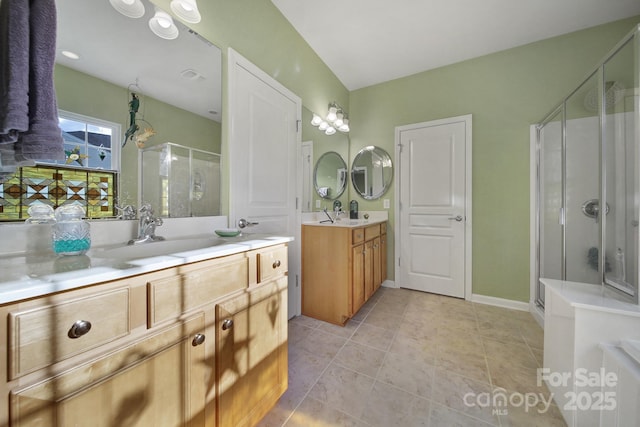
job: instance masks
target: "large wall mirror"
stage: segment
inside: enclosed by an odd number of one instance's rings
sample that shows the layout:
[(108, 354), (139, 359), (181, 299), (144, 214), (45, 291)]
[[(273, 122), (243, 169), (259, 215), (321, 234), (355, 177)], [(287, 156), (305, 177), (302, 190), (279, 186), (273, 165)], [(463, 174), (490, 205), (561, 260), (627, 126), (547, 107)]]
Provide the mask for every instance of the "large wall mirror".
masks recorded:
[[(172, 17), (178, 29), (178, 37), (170, 40), (160, 38), (151, 31), (148, 23), (157, 10), (150, 0), (142, 0), (146, 12), (139, 18), (130, 18), (117, 12), (108, 1), (57, 0), (58, 25), (55, 85), (60, 109), (119, 124), (124, 132), (129, 126), (129, 105), (132, 91), (139, 95), (140, 103), (138, 114), (141, 128), (152, 127), (156, 133), (145, 142), (146, 148), (169, 143), (202, 151), (219, 154), (221, 147), (222, 90), (221, 85), (221, 50)], [(139, 147), (130, 141), (122, 148), (118, 198), (119, 205), (145, 203), (139, 195)], [(164, 185), (154, 168), (155, 176), (141, 176), (146, 185)], [(61, 51), (70, 51), (79, 55), (79, 59), (71, 59), (63, 55)], [(204, 215), (219, 215), (219, 202), (217, 207)], [(165, 216), (181, 216), (169, 213)]]
[(347, 185), (348, 176), (346, 163), (340, 155), (333, 151), (329, 151), (322, 154), (316, 163), (314, 170), (314, 185), (316, 193), (323, 199), (334, 200), (338, 199), (344, 192)]
[(390, 187), (393, 174), (393, 169), (391, 159), (388, 153), (380, 147), (368, 146), (358, 152), (353, 161), (351, 171), (351, 178), (355, 191), (363, 198), (369, 200), (374, 200), (382, 197)]

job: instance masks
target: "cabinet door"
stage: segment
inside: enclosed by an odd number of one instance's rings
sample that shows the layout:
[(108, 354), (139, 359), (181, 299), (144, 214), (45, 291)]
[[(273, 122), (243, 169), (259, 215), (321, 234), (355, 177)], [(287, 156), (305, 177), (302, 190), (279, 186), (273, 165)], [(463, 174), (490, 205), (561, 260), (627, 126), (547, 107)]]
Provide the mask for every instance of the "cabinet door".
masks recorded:
[(365, 263), (365, 256), (364, 252), (365, 248), (365, 244), (361, 244), (352, 248), (352, 257), (353, 261), (352, 268), (352, 283), (353, 287), (352, 291), (353, 295), (353, 305), (351, 315), (355, 314), (362, 306), (365, 301), (365, 279), (364, 275)]
[(372, 240), (365, 242), (364, 257), (364, 280), (365, 300), (369, 299), (373, 293), (374, 289), (374, 256), (373, 241)]
[(264, 284), (250, 292), (241, 294), (224, 301), (216, 306), (217, 343), (216, 347), (218, 418), (218, 426), (230, 427), (255, 425), (276, 403), (287, 387), (287, 277), (282, 277), (274, 281)]
[(375, 292), (380, 286), (382, 282), (381, 279), (381, 241), (380, 237), (376, 237), (373, 241), (373, 292)]
[(146, 338), (139, 342), (85, 365), (81, 365), (63, 374), (15, 392), (11, 396), (12, 427), (42, 426), (55, 427), (78, 426), (134, 426), (138, 427), (159, 426), (204, 426), (205, 378), (204, 347), (195, 335), (204, 331), (204, 315), (201, 314)]
[(380, 262), (380, 284), (387, 279), (387, 234), (382, 234), (380, 238), (380, 258), (379, 256)]

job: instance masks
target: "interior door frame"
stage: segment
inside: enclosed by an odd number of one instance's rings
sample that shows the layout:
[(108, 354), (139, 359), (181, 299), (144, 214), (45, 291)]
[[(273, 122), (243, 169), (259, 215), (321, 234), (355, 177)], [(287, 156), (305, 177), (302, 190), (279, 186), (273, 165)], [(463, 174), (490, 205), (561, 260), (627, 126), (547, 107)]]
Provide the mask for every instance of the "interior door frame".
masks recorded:
[[(233, 146), (233, 142), (236, 137), (234, 133), (234, 122), (236, 118), (235, 99), (231, 94), (236, 85), (236, 67), (243, 68), (296, 104), (297, 127), (295, 148), (296, 170), (301, 156), (301, 137), (302, 99), (229, 46), (227, 53), (227, 89), (226, 94), (228, 102), (226, 111), (228, 118), (226, 122), (227, 144), (223, 144), (222, 151), (224, 157), (226, 148), (227, 167), (226, 172), (228, 179), (227, 187), (228, 209), (228, 223), (230, 227), (236, 227), (238, 215), (234, 201), (232, 190), (234, 177), (231, 169), (240, 162), (242, 156), (236, 152)], [(295, 189), (296, 199), (294, 206), (296, 211), (288, 213), (295, 217), (295, 224), (290, 234), (293, 239), (288, 245), (289, 259), (289, 296), (288, 319), (301, 314), (301, 201), (299, 197), (302, 191), (299, 179)], [(298, 177), (301, 171), (297, 170), (291, 175)]]
[(459, 122), (464, 122), (465, 126), (465, 214), (465, 233), (464, 250), (465, 264), (464, 285), (465, 291), (464, 300), (472, 300), (472, 183), (472, 114), (458, 116), (417, 123), (395, 127), (395, 155), (396, 163), (394, 169), (394, 190), (396, 195), (394, 205), (395, 217), (394, 226), (396, 231), (394, 240), (395, 252), (395, 267), (396, 271), (395, 284), (397, 288), (401, 286), (400, 268), (401, 262), (400, 251), (402, 240), (400, 224), (401, 220), (400, 209), (402, 201), (400, 199), (402, 183), (400, 179), (402, 166), (401, 161), (401, 149), (400, 140), (401, 132), (426, 127), (453, 124)]

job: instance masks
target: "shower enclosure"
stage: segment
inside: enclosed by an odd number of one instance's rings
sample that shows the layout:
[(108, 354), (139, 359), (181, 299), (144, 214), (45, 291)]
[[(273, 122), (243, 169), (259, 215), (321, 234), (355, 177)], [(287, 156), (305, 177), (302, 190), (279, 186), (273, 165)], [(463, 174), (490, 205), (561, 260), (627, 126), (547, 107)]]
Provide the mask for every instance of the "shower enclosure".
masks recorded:
[(640, 43), (638, 26), (609, 53), (597, 68), (536, 127), (537, 186), (536, 233), (536, 303), (544, 308), (544, 287), (537, 279), (546, 278), (601, 285), (618, 293), (626, 299), (638, 303), (638, 243), (640, 212)]
[(143, 148), (140, 152), (139, 161), (140, 201), (139, 205), (146, 203), (150, 204), (157, 215), (165, 217), (213, 216), (220, 215), (221, 188), (220, 181), (221, 174), (219, 154), (196, 149), (172, 143), (164, 143), (159, 145)]

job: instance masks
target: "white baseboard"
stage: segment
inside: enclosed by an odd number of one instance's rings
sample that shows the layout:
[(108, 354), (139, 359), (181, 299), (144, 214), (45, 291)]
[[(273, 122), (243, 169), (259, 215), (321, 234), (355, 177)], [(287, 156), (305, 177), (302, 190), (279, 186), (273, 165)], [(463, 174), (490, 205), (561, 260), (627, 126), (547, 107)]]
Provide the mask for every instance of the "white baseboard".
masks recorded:
[(396, 286), (395, 281), (389, 280), (385, 280), (381, 285), (381, 286), (389, 288), (398, 288), (400, 287)]
[(518, 310), (523, 311), (530, 311), (529, 303), (488, 296), (476, 294), (472, 294), (471, 299), (472, 302), (489, 305)]

